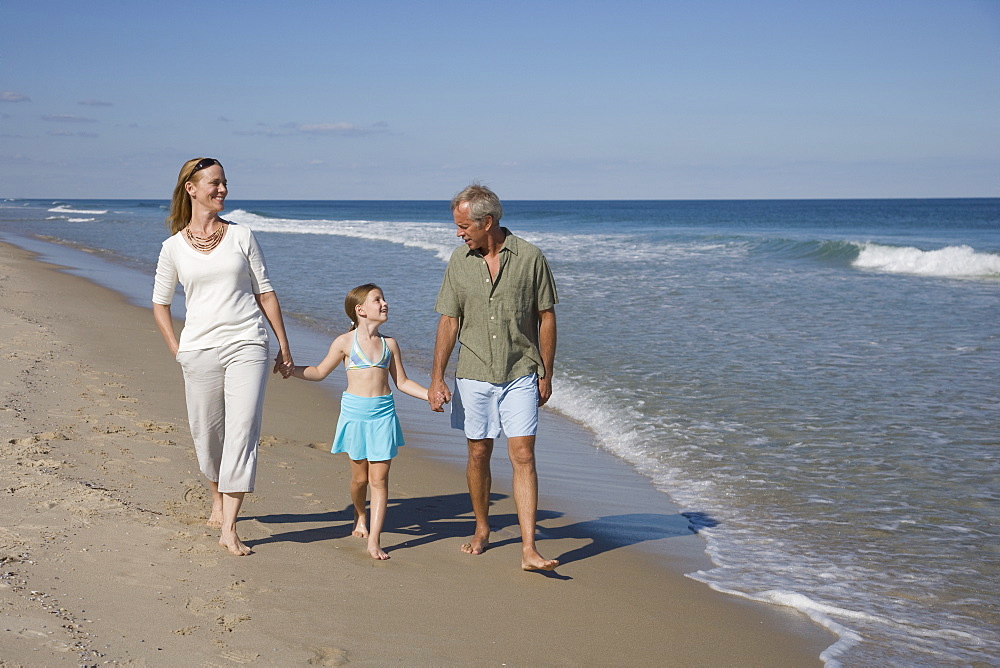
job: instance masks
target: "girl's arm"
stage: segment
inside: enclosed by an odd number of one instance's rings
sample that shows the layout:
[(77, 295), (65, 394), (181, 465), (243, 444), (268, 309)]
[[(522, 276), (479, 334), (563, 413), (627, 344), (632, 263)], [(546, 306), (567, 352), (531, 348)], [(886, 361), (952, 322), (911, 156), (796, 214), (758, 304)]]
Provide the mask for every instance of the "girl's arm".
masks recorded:
[(399, 347), (395, 339), (389, 337), (385, 337), (392, 355), (389, 369), (391, 377), (399, 390), (413, 397), (427, 401), (428, 399), (428, 389), (413, 380), (408, 378), (403, 365), (402, 358)]
[(313, 381), (321, 381), (327, 377), (340, 363), (345, 357), (343, 346), (346, 339), (347, 335), (340, 335), (331, 345), (327, 355), (317, 366), (293, 366), (291, 375), (297, 378)]

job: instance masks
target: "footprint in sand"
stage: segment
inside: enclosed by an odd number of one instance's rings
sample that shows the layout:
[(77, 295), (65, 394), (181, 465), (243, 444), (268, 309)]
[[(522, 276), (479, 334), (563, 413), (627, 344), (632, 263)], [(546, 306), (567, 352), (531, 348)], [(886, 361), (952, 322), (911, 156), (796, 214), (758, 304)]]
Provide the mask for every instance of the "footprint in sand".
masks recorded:
[(215, 620), (218, 628), (217, 630), (228, 633), (233, 632), (238, 625), (251, 619), (250, 615), (220, 615)]
[(221, 598), (217, 597), (207, 601), (199, 597), (192, 597), (187, 600), (185, 607), (189, 612), (197, 616), (205, 616), (216, 615), (225, 608), (225, 603)]
[(143, 428), (146, 432), (167, 433), (171, 433), (175, 431), (174, 425), (167, 423), (160, 423), (149, 421), (141, 421), (136, 423), (137, 426)]
[(307, 444), (307, 447), (318, 450), (328, 450), (332, 447), (331, 444), (323, 442), (315, 442)]
[(308, 665), (329, 666), (340, 666), (348, 663), (348, 652), (344, 649), (332, 647), (314, 647), (310, 650), (314, 652), (314, 656), (307, 661)]
[(105, 424), (92, 427), (94, 431), (100, 434), (120, 434), (129, 437), (137, 436), (137, 433), (119, 425), (111, 424)]
[(255, 662), (256, 660), (260, 658), (260, 654), (255, 652), (249, 651), (228, 650), (221, 653), (221, 657), (229, 661), (239, 664), (247, 664)]
[(268, 435), (260, 436), (259, 442), (259, 446), (264, 447), (271, 447), (280, 444), (285, 445), (295, 443), (288, 439)]

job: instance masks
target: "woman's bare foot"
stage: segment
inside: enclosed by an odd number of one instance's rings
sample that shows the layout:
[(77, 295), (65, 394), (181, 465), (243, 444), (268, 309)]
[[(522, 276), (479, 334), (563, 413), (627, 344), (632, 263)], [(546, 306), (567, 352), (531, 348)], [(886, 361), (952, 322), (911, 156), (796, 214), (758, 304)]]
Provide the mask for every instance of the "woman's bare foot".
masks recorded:
[(489, 536), (483, 537), (476, 535), (469, 542), (462, 545), (460, 549), (466, 554), (475, 555), (480, 555), (488, 549), (489, 545)]
[(558, 560), (545, 560), (534, 548), (522, 548), (522, 569), (527, 571), (538, 570), (553, 571), (559, 564)]
[(210, 516), (206, 522), (207, 527), (218, 529), (222, 527), (223, 519), (223, 513), (221, 505), (217, 508), (213, 504), (213, 507)]
[(223, 533), (220, 537), (219, 544), (229, 550), (230, 553), (236, 556), (246, 556), (252, 553), (252, 549), (242, 542), (234, 531), (230, 534)]
[(378, 544), (369, 543), (368, 548), (369, 553), (373, 559), (380, 560), (386, 560), (390, 559), (390, 556), (382, 550)]
[(224, 517), (224, 495), (218, 491), (218, 482), (209, 482), (212, 498), (212, 505), (209, 518), (206, 522), (207, 527), (218, 529), (222, 528)]

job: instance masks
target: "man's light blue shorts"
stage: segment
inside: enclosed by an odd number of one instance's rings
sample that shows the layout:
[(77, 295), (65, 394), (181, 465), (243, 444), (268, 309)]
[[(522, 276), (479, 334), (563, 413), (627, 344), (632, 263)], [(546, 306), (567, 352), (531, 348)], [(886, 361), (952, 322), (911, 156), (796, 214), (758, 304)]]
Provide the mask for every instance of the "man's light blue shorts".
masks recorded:
[(460, 378), (456, 378), (456, 389), (452, 404), (451, 424), (453, 428), (462, 429), (468, 439), (477, 440), (500, 437), (501, 432), (508, 437), (532, 436), (536, 435), (538, 420), (538, 374), (530, 374), (504, 384), (495, 384), (482, 381)]

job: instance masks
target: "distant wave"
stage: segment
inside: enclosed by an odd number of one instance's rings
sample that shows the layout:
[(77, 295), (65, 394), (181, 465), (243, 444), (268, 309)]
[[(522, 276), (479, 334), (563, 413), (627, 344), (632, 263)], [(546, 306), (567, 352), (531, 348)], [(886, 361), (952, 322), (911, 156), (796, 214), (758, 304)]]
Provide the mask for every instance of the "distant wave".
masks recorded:
[(254, 230), (277, 233), (307, 234), (340, 236), (379, 241), (383, 241), (434, 252), (441, 261), (447, 261), (458, 244), (443, 245), (440, 240), (450, 238), (451, 232), (443, 226), (430, 223), (415, 223), (361, 220), (330, 220), (320, 219), (304, 220), (272, 218), (237, 209), (224, 216), (233, 222), (244, 224)]
[(937, 250), (925, 251), (912, 247), (895, 247), (871, 243), (859, 244), (860, 250), (857, 259), (851, 264), (858, 268), (888, 273), (943, 277), (967, 278), (972, 277), (1000, 277), (1000, 254), (977, 252), (967, 245), (950, 246)]
[[(738, 237), (724, 237), (694, 240), (688, 243), (652, 244), (630, 234), (582, 235), (577, 239), (564, 233), (534, 232), (524, 236), (543, 249), (550, 258), (571, 261), (590, 258), (592, 248), (599, 247), (602, 261), (647, 261), (660, 262), (697, 255), (739, 255), (758, 252), (790, 259), (809, 259), (885, 273), (962, 278), (1000, 277), (1000, 255), (977, 252), (969, 246), (952, 246), (933, 251), (840, 240), (797, 240), (776, 238), (761, 240)], [(444, 224), (369, 220), (297, 219), (277, 218), (237, 209), (227, 214), (227, 218), (256, 230), (274, 233), (328, 235), (387, 242), (433, 252), (442, 262), (447, 262), (457, 245), (452, 228)]]
[(48, 211), (53, 213), (76, 214), (84, 214), (89, 215), (106, 214), (108, 210), (90, 210), (72, 209), (65, 205), (61, 205), (50, 209)]

